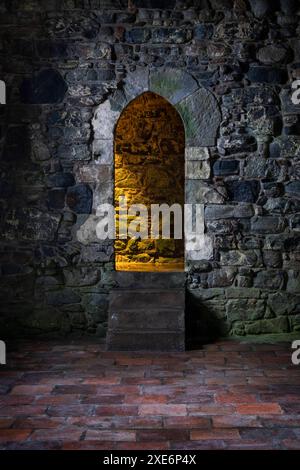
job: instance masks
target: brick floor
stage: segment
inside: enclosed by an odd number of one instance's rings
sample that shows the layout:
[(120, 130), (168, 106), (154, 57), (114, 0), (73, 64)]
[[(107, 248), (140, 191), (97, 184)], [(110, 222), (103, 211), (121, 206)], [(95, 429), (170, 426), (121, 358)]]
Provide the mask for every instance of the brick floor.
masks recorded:
[(300, 366), (291, 365), (290, 343), (271, 345), (222, 341), (195, 351), (167, 354), (105, 352), (103, 345), (86, 340), (68, 342), (38, 341), (8, 345), (8, 365), (0, 368), (0, 450), (5, 449), (158, 449), (300, 449)]

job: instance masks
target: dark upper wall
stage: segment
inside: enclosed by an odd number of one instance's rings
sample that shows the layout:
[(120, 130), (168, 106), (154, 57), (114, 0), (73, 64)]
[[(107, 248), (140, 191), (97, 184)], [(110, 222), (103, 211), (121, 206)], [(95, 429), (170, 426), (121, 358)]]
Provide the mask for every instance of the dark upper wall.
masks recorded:
[(300, 46), (298, 1), (236, 0), (185, 1), (177, 0), (76, 0), (54, 1), (14, 0), (0, 2), (0, 48), (1, 60), (0, 77), (7, 83), (7, 106), (0, 108), (1, 130), (1, 176), (0, 191), (1, 215), (1, 334), (52, 332), (86, 332), (105, 335), (108, 293), (112, 284), (113, 250), (110, 244), (79, 244), (75, 233), (95, 207), (95, 198), (107, 197), (112, 179), (112, 166), (109, 162), (100, 168), (91, 161), (104, 159), (109, 149), (95, 149), (93, 120), (97, 106), (122, 88), (128, 74), (137, 70), (169, 67), (188, 71), (203, 86), (215, 94), (222, 113), (222, 122), (215, 145), (209, 148), (209, 159), (189, 189), (190, 197), (205, 204), (206, 231), (213, 242), (213, 259), (190, 263), (188, 285), (199, 328), (213, 317), (228, 331), (241, 334), (300, 329), (299, 289), (300, 285), (300, 255), (299, 108), (291, 103), (291, 82), (299, 76)]

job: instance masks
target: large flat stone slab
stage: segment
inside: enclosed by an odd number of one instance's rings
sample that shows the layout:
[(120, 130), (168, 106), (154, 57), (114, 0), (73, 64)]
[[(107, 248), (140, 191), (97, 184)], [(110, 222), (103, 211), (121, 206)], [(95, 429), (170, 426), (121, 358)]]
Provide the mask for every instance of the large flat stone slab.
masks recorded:
[(112, 351), (164, 351), (175, 352), (184, 351), (185, 347), (184, 331), (179, 332), (141, 332), (137, 333), (127, 332), (115, 332), (109, 331), (107, 338), (107, 350)]
[(176, 310), (172, 309), (161, 308), (157, 309), (153, 308), (129, 310), (124, 305), (124, 310), (119, 310), (116, 315), (112, 310), (110, 326), (113, 329), (133, 331), (140, 330), (161, 330), (159, 329), (173, 330), (184, 329), (184, 310), (182, 310), (179, 315)]
[(175, 104), (177, 103), (198, 89), (198, 85), (195, 79), (189, 74), (181, 70), (177, 69), (172, 69), (169, 68), (165, 69), (160, 69), (156, 71), (152, 71), (150, 75), (150, 90), (158, 94), (167, 99), (170, 103)]
[(136, 290), (132, 289), (128, 290), (117, 289), (112, 292), (110, 304), (110, 309), (124, 309), (125, 304), (128, 310), (151, 308), (161, 308), (165, 307), (169, 308), (178, 309), (182, 308), (184, 305), (185, 294), (184, 290), (175, 289), (161, 290), (154, 289), (148, 290), (142, 289)]
[[(184, 350), (185, 340), (185, 288), (183, 287), (184, 273), (116, 273), (115, 285), (119, 286), (127, 284), (127, 288), (117, 287), (113, 289), (110, 294), (108, 329), (106, 344), (107, 350), (123, 350), (134, 351), (138, 350), (159, 351), (179, 351)], [(178, 285), (174, 288), (166, 287), (171, 285)], [(127, 283), (125, 274), (128, 278)]]
[(217, 101), (213, 95), (207, 90), (202, 88), (180, 101), (176, 106), (175, 106), (182, 118), (185, 126), (186, 140), (186, 144), (190, 146), (198, 146), (205, 147), (214, 146), (216, 141), (217, 133), (221, 120), (221, 116)]

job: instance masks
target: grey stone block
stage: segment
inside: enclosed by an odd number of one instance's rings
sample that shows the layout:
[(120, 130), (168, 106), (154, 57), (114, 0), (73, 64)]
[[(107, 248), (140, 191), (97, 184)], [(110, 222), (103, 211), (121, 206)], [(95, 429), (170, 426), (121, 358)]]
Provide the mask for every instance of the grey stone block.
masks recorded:
[(144, 309), (153, 307), (157, 307), (161, 308), (165, 307), (177, 309), (182, 309), (184, 303), (185, 295), (184, 290), (175, 289), (161, 290), (153, 290), (155, 289), (147, 290), (143, 289), (135, 290), (126, 290), (116, 289), (111, 292), (110, 308), (113, 310), (119, 309), (123, 309), (125, 304), (128, 309)]
[(217, 133), (221, 120), (221, 116), (217, 101), (211, 93), (205, 89), (200, 89), (179, 102), (176, 107), (180, 114), (185, 125), (186, 139), (187, 144), (191, 146), (211, 146), (215, 145)]
[(177, 69), (166, 69), (160, 70), (150, 72), (150, 90), (162, 96), (167, 99), (170, 103), (175, 104), (182, 100), (184, 98), (191, 94), (198, 89), (198, 85), (195, 79), (189, 74), (181, 70)]

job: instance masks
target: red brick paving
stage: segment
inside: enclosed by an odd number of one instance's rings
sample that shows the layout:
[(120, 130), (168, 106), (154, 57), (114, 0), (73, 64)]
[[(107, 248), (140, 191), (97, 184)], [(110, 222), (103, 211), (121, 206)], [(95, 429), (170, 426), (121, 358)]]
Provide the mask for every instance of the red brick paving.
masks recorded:
[(167, 354), (105, 352), (103, 346), (91, 341), (80, 341), (60, 343), (49, 341), (24, 342), (16, 346), (8, 345), (8, 365), (0, 368), (0, 449), (79, 449), (130, 450), (147, 449), (151, 450), (242, 449), (300, 449), (300, 366), (291, 365), (290, 344), (248, 344), (231, 341), (222, 341), (195, 351)]

